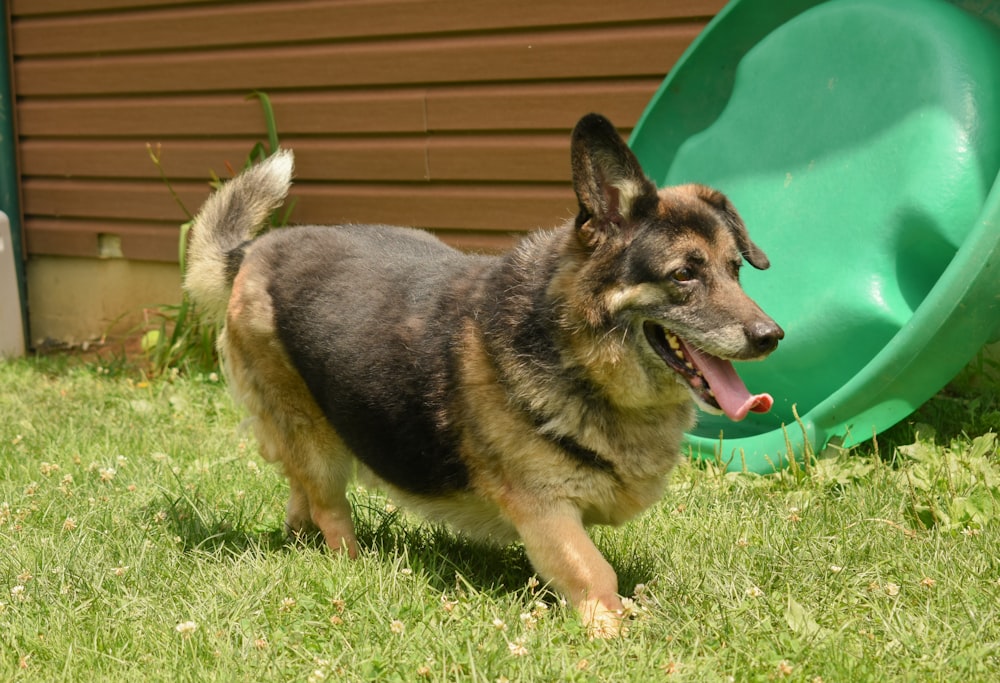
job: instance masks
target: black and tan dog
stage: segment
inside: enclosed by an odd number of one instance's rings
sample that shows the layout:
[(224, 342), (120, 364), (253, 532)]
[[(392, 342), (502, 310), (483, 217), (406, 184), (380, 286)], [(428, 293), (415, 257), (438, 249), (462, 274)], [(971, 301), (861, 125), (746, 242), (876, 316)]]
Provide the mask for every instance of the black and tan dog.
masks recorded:
[(196, 302), (226, 321), (219, 344), (232, 390), (251, 413), (262, 456), (281, 465), (291, 484), (286, 525), (294, 533), (321, 531), (328, 547), (356, 555), (357, 543), (345, 489), (357, 463), (400, 503), (469, 534), (502, 542), (520, 538), (535, 569), (575, 605), (595, 635), (617, 633), (622, 606), (615, 573), (586, 534), (587, 524), (621, 524), (660, 499), (667, 474), (679, 457), (679, 441), (695, 419), (695, 403), (737, 419), (770, 408), (769, 395), (750, 396), (727, 359), (759, 359), (773, 350), (784, 333), (741, 289), (738, 277), (743, 259), (760, 270), (770, 265), (724, 194), (696, 184), (657, 190), (608, 120), (593, 113), (579, 121), (572, 136), (572, 172), (580, 211), (574, 223), (529, 237), (504, 256), (463, 255), (423, 231), (377, 225), (301, 226), (260, 234), (290, 188), (293, 154), (283, 150), (229, 182), (206, 202), (193, 229), (185, 287)]

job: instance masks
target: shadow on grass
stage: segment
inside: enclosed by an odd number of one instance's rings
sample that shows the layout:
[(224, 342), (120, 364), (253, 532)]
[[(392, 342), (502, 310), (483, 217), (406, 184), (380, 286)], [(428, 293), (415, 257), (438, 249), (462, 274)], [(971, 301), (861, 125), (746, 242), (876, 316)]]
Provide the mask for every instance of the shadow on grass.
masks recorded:
[(230, 557), (256, 551), (265, 552), (276, 552), (288, 546), (288, 540), (282, 529), (262, 529), (258, 521), (260, 509), (249, 509), (245, 506), (234, 506), (230, 508), (221, 508), (211, 502), (197, 491), (183, 494), (163, 493), (163, 499), (149, 502), (143, 513), (145, 519), (159, 519), (167, 532), (177, 539), (183, 552), (198, 552), (209, 556)]
[[(387, 562), (405, 555), (408, 568), (423, 575), (433, 587), (443, 593), (454, 590), (459, 577), (477, 590), (503, 596), (523, 590), (535, 573), (522, 546), (516, 543), (501, 546), (473, 540), (455, 533), (443, 526), (411, 521), (397, 510), (389, 512), (384, 509), (384, 499), (360, 496), (352, 499), (357, 537), (362, 550), (383, 555)], [(237, 506), (223, 509), (198, 492), (194, 491), (180, 495), (164, 493), (164, 500), (151, 503), (145, 510), (146, 519), (159, 515), (166, 531), (178, 540), (183, 551), (224, 558), (253, 553), (295, 552), (303, 546), (323, 547), (322, 538), (291, 539), (282, 528), (263, 528), (259, 520), (263, 517), (260, 507)], [(628, 549), (629, 543), (602, 543), (597, 541), (618, 573), (621, 593), (630, 596), (636, 584), (650, 580), (655, 562), (649, 554)]]
[(915, 441), (919, 432), (922, 439), (929, 440), (941, 446), (947, 446), (957, 439), (1000, 431), (1000, 384), (984, 387), (981, 382), (971, 382), (962, 375), (922, 405), (906, 419), (878, 436), (879, 451), (884, 459), (892, 459), (896, 448), (900, 446), (911, 444)]
[[(362, 548), (379, 552), (388, 558), (406, 555), (410, 568), (423, 574), (435, 588), (444, 591), (454, 589), (458, 574), (478, 591), (506, 594), (522, 591), (535, 573), (521, 544), (513, 543), (502, 546), (475, 540), (455, 533), (445, 526), (408, 521), (400, 511), (387, 512), (378, 506), (369, 504), (361, 497), (352, 501), (357, 535)], [(648, 581), (654, 574), (655, 561), (653, 556), (622, 535), (624, 530), (598, 532), (595, 536), (599, 548), (618, 573), (620, 593), (631, 596), (636, 584)]]

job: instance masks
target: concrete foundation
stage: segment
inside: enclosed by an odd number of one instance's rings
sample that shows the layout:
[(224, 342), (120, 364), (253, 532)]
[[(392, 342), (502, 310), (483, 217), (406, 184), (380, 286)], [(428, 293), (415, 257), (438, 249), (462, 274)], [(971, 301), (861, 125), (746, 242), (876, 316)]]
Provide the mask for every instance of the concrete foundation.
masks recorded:
[(105, 336), (125, 335), (135, 331), (144, 320), (146, 310), (165, 304), (178, 304), (181, 298), (181, 277), (177, 264), (119, 259), (105, 259), (35, 256), (26, 263), (30, 340), (35, 347), (54, 342), (73, 345), (100, 339)]

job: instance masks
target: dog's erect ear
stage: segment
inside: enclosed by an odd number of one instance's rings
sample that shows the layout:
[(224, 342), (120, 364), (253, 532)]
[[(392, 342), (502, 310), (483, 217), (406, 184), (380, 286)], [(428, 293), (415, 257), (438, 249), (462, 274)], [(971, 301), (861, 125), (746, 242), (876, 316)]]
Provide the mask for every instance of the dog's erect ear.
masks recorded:
[(696, 185), (695, 190), (698, 197), (716, 209), (732, 232), (743, 256), (751, 265), (760, 270), (769, 269), (770, 263), (766, 255), (750, 238), (744, 222), (729, 199), (720, 191), (701, 185)]
[(643, 213), (655, 210), (657, 202), (656, 187), (646, 176), (636, 158), (609, 120), (598, 114), (589, 114), (578, 122), (572, 134), (571, 153), (574, 188), (579, 204), (576, 226), (582, 241), (588, 246), (596, 246), (612, 231), (616, 230)]

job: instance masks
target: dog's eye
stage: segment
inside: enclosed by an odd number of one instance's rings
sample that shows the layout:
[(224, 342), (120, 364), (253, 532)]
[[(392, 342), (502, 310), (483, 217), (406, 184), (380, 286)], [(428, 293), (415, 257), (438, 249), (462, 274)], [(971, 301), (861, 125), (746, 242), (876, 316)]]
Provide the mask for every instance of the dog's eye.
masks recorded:
[(671, 279), (676, 282), (683, 283), (696, 279), (696, 273), (693, 268), (687, 267), (683, 267), (678, 269), (671, 274)]

